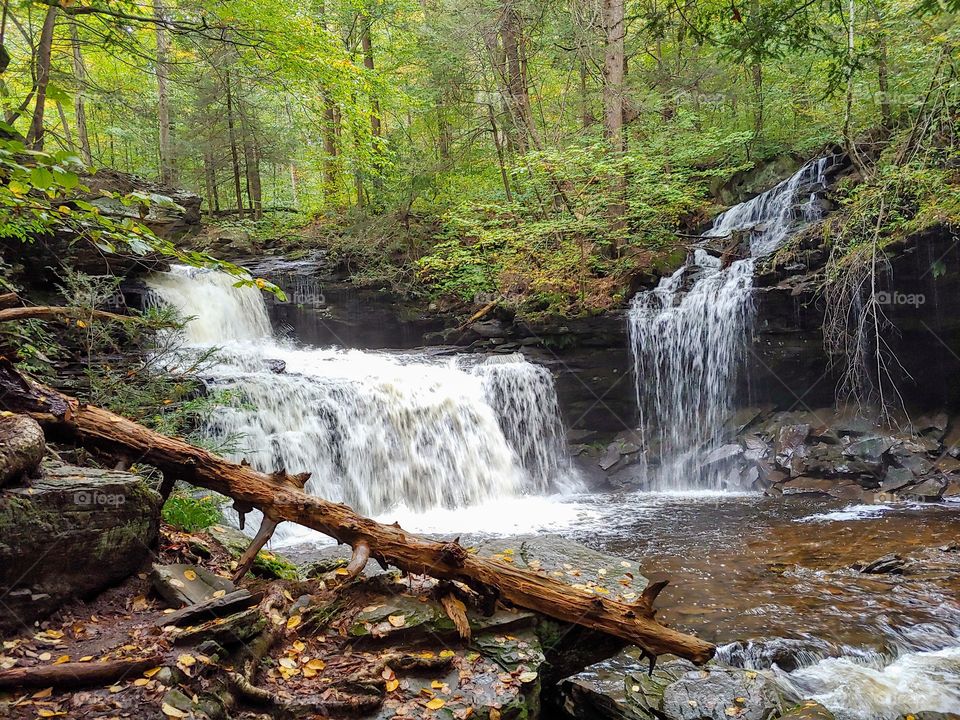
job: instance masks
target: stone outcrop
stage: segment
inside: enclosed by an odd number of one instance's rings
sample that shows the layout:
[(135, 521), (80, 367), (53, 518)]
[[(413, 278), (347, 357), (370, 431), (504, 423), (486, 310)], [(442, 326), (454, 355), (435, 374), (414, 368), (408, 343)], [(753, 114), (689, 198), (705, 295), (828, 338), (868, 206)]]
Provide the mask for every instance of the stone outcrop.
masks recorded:
[(13, 633), (23, 630), (36, 619), (44, 617), (68, 600), (87, 597), (126, 578), (142, 564), (157, 536), (159, 519), (160, 497), (141, 477), (130, 473), (77, 467), (53, 462), (44, 462), (38, 477), (24, 484), (0, 489), (0, 593), (3, 597), (4, 612), (0, 614), (0, 633)]

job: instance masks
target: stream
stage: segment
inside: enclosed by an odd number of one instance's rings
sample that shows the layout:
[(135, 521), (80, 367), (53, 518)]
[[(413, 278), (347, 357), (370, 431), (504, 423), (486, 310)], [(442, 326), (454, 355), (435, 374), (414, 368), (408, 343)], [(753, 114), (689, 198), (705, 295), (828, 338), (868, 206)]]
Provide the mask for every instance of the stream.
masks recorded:
[[(650, 471), (656, 493), (593, 490), (568, 456), (560, 408), (550, 372), (515, 353), (490, 356), (463, 354), (446, 349), (366, 350), (306, 345), (273, 325), (265, 301), (255, 288), (236, 288), (226, 276), (179, 267), (150, 278), (153, 301), (172, 305), (189, 317), (185, 341), (197, 348), (222, 348), (207, 377), (209, 389), (226, 392), (223, 407), (210, 419), (205, 432), (260, 470), (311, 471), (307, 492), (350, 504), (361, 512), (418, 533), (473, 538), (557, 532), (599, 550), (637, 559), (652, 577), (667, 575), (672, 583), (660, 597), (658, 619), (721, 645), (720, 660), (740, 667), (772, 671), (780, 686), (796, 697), (815, 699), (845, 720), (893, 720), (916, 710), (960, 712), (960, 503), (862, 505), (811, 495), (776, 498), (738, 491), (721, 466), (703, 474), (696, 460), (720, 441), (718, 427), (733, 406), (730, 395), (743, 337), (749, 332), (752, 256), (772, 251), (789, 230), (810, 219), (824, 165), (815, 163), (764, 195), (719, 217), (712, 232), (750, 227), (751, 257), (726, 266), (699, 250), (688, 265), (634, 301), (630, 317), (641, 431), (666, 459)], [(273, 542), (293, 559), (307, 561), (323, 553), (330, 541), (312, 531), (284, 523)], [(852, 568), (891, 553), (899, 554), (912, 570), (907, 574), (867, 574)], [(281, 265), (289, 285), (297, 265)], [(296, 293), (317, 292), (304, 278)]]

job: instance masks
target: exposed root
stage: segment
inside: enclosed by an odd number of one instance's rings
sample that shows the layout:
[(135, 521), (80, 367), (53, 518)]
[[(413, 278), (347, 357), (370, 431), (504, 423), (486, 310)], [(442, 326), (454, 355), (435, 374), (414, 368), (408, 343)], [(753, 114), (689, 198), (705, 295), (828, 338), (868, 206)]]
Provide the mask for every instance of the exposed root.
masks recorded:
[(349, 563), (346, 568), (347, 574), (344, 578), (345, 583), (357, 578), (363, 572), (370, 557), (370, 547), (366, 541), (359, 541), (353, 547), (353, 552)]

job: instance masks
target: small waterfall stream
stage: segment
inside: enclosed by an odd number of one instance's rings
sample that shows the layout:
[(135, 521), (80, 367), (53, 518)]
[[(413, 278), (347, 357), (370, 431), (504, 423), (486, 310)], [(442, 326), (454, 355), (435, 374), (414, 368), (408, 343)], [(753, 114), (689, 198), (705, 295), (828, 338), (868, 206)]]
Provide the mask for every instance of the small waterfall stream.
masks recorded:
[(565, 451), (557, 398), (550, 373), (517, 355), (486, 358), (299, 347), (273, 339), (264, 302), (256, 288), (235, 288), (233, 277), (175, 266), (171, 272), (155, 275), (149, 280), (155, 302), (173, 305), (192, 319), (185, 328), (187, 342), (200, 347), (221, 347), (207, 383), (211, 389), (229, 390), (230, 403), (215, 410), (204, 431), (213, 439), (236, 438), (240, 448), (232, 459), (246, 458), (256, 469), (312, 472), (307, 491), (348, 504), (364, 514), (375, 515), (401, 507), (420, 512), (437, 508), (461, 508), (507, 497), (555, 492), (577, 484)]
[(789, 235), (821, 215), (817, 194), (824, 187), (829, 158), (821, 158), (805, 165), (796, 173), (770, 190), (719, 215), (704, 238), (726, 238), (738, 233), (747, 233), (750, 256), (725, 266), (702, 247), (695, 248), (692, 260), (652, 290), (638, 294), (630, 304), (628, 326), (635, 371), (635, 388), (647, 464), (648, 486), (655, 490), (723, 489), (736, 485), (726, 464), (718, 461), (704, 467), (703, 458), (721, 444), (724, 424), (733, 409), (733, 395), (744, 358), (752, 322), (751, 292), (755, 259), (777, 250)]

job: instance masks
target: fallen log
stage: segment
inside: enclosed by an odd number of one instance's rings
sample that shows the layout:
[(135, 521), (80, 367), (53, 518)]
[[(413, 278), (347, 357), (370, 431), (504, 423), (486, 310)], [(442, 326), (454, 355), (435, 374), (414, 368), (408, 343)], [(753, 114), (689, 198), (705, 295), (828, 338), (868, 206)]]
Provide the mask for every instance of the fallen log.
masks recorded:
[(73, 320), (82, 321), (101, 320), (108, 321), (129, 322), (137, 320), (136, 316), (118, 314), (106, 311), (72, 307), (48, 306), (26, 306), (0, 309), (0, 322), (8, 322), (32, 319), (47, 320)]
[(16, 668), (0, 671), (0, 689), (24, 687), (44, 687), (77, 688), (111, 684), (127, 679), (133, 679), (145, 671), (160, 666), (164, 660), (160, 655), (136, 659), (125, 659), (101, 662), (70, 662), (52, 665)]
[(0, 405), (14, 411), (28, 413), (52, 431), (65, 434), (84, 444), (109, 452), (123, 452), (136, 462), (145, 462), (196, 485), (207, 488), (253, 506), (277, 521), (291, 521), (319, 531), (364, 553), (363, 543), (369, 548), (369, 556), (384, 565), (391, 564), (407, 572), (458, 581), (514, 605), (611, 635), (637, 645), (650, 655), (673, 654), (700, 664), (712, 658), (716, 648), (710, 643), (661, 625), (655, 620), (653, 603), (664, 584), (651, 584), (635, 605), (587, 594), (549, 576), (542, 576), (504, 562), (471, 554), (457, 542), (436, 542), (406, 532), (397, 525), (385, 525), (360, 515), (347, 506), (316, 498), (292, 487), (302, 478), (281, 471), (271, 474), (256, 471), (245, 463), (237, 464), (181, 440), (164, 436), (101, 408), (87, 405), (21, 375), (9, 361), (0, 357)]

